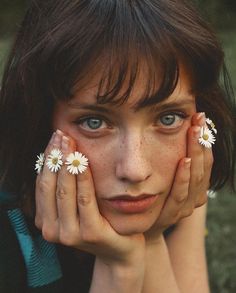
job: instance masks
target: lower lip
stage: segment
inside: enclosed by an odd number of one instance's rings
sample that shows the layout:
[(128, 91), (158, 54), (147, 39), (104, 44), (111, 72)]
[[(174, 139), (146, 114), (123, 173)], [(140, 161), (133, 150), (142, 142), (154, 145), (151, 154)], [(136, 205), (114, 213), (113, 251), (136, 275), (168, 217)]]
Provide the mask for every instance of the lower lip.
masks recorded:
[(140, 213), (144, 212), (150, 208), (156, 200), (157, 199), (157, 195), (153, 195), (155, 196), (151, 196), (138, 200), (128, 200), (118, 199), (108, 200), (109, 205), (116, 210), (117, 210), (124, 213)]

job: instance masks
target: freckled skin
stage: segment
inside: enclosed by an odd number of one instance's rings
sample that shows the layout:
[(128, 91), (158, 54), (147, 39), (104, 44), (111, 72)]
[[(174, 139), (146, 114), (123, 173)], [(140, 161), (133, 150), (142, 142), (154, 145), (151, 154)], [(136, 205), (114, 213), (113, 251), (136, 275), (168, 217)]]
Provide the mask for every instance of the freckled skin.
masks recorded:
[[(58, 102), (55, 108), (53, 122), (53, 128), (61, 130), (70, 136), (76, 141), (78, 150), (87, 156), (89, 160), (89, 164), (92, 172), (99, 209), (101, 213), (109, 222), (117, 232), (123, 235), (143, 232), (147, 231), (154, 223), (158, 217), (171, 188), (176, 170), (177, 165), (180, 159), (186, 156), (186, 133), (191, 124), (191, 117), (196, 111), (194, 97), (189, 94), (190, 87), (186, 76), (183, 71), (180, 76), (180, 80), (174, 92), (164, 103), (177, 100), (184, 96), (192, 99), (193, 103), (187, 107), (189, 118), (184, 121), (180, 128), (173, 134), (164, 134), (153, 126), (153, 117), (150, 118), (150, 113), (146, 107), (138, 111), (133, 111), (132, 106), (137, 100), (142, 89), (142, 83), (138, 83), (131, 95), (127, 103), (115, 108), (114, 114), (111, 115), (115, 122), (112, 130), (107, 130), (106, 135), (94, 137), (89, 136), (76, 125), (72, 121), (76, 116), (65, 102)], [(158, 194), (158, 197), (154, 204), (146, 211), (142, 213), (132, 214), (125, 214), (113, 209), (107, 202), (109, 198), (127, 193), (131, 195), (148, 194)], [(92, 93), (96, 93), (96, 85), (82, 90), (72, 99), (79, 102), (96, 103)]]

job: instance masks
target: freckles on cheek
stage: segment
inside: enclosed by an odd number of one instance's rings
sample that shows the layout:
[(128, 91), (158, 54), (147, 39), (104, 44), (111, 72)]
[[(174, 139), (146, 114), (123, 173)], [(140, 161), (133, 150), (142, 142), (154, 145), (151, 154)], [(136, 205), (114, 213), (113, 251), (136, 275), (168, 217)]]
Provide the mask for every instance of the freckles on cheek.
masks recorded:
[(163, 162), (163, 164), (168, 171), (168, 173), (173, 175), (175, 173), (177, 165), (182, 158), (186, 157), (186, 140), (184, 139), (175, 139), (167, 145), (166, 144), (165, 151), (166, 153), (165, 158), (165, 162)]
[(103, 145), (102, 147), (97, 143), (92, 141), (88, 141), (80, 140), (81, 141), (77, 141), (77, 145), (78, 151), (82, 152), (87, 158), (88, 158), (90, 167), (93, 174), (93, 176), (97, 176), (97, 174), (101, 174), (107, 169), (109, 162), (108, 156), (106, 155), (106, 151)]

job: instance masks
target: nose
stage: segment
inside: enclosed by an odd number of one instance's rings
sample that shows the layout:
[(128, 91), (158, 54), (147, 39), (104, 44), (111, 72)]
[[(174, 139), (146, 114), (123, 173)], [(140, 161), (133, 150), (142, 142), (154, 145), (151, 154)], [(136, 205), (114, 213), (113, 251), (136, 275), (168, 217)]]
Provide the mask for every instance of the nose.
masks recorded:
[(122, 139), (118, 156), (118, 160), (116, 166), (116, 175), (119, 179), (124, 181), (136, 183), (141, 182), (147, 180), (151, 176), (152, 170), (150, 156), (147, 143), (145, 142), (145, 138), (140, 134), (134, 131), (130, 134), (128, 134)]

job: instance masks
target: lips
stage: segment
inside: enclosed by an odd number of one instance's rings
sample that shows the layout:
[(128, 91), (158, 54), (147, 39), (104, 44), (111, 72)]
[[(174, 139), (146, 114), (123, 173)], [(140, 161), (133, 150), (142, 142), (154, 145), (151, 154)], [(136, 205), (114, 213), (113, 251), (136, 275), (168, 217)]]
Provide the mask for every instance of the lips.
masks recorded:
[(142, 213), (150, 209), (155, 202), (158, 196), (157, 195), (143, 194), (142, 195), (134, 196), (124, 195), (116, 196), (112, 198), (106, 200), (108, 205), (117, 211), (123, 213)]

